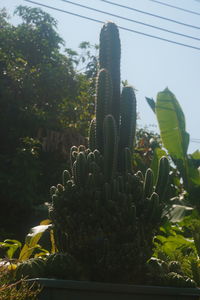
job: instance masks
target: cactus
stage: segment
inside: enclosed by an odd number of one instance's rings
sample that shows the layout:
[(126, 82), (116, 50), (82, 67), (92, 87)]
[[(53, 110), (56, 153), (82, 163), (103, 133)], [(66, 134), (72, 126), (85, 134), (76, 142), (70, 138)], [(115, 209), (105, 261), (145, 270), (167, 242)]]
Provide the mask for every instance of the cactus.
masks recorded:
[(42, 258), (36, 257), (38, 258), (32, 258), (26, 261), (22, 262), (17, 266), (16, 273), (16, 279), (19, 280), (24, 277), (29, 278), (31, 278), (44, 277), (45, 273), (45, 268), (46, 262)]
[(121, 108), (120, 106), (121, 111), (121, 115), (120, 134), (120, 148), (122, 149), (126, 147), (127, 147), (131, 150), (132, 150), (135, 137), (136, 125), (136, 100), (134, 90), (131, 86), (127, 86), (123, 88), (121, 98)]
[(100, 34), (100, 42), (99, 61), (100, 69), (104, 68), (107, 69), (110, 74), (113, 86), (112, 101), (111, 107), (113, 116), (115, 119), (117, 128), (119, 128), (120, 105), (120, 65), (121, 49), (118, 29), (116, 25), (111, 22), (107, 22), (103, 27)]
[(96, 148), (96, 119), (93, 119), (90, 124), (89, 131), (89, 147), (91, 150), (95, 150)]
[(167, 158), (163, 156), (160, 160), (159, 163), (159, 168), (158, 175), (155, 188), (155, 192), (160, 195), (160, 200), (163, 201), (165, 196), (166, 191), (168, 186), (169, 172), (169, 162)]
[(111, 113), (112, 90), (112, 82), (110, 77), (110, 73), (105, 69), (101, 69), (99, 72), (97, 81), (96, 102), (96, 145), (98, 149), (102, 152), (103, 150), (103, 124), (105, 116)]
[(153, 173), (151, 169), (150, 168), (148, 169), (147, 170), (145, 174), (145, 177), (143, 186), (144, 192), (144, 198), (146, 198), (150, 197), (153, 191)]
[(64, 253), (55, 253), (48, 256), (46, 261), (45, 272), (48, 276), (48, 277), (66, 279), (77, 279), (79, 276), (80, 271), (79, 268), (78, 264), (74, 258), (70, 255), (68, 253), (62, 254)]
[(103, 128), (104, 138), (104, 149), (103, 154), (104, 152), (104, 172), (106, 180), (106, 181), (110, 181), (110, 180), (113, 176), (116, 169), (117, 149), (118, 142), (117, 131), (115, 121), (112, 115), (107, 115), (104, 120)]
[(73, 165), (73, 173), (75, 182), (78, 186), (83, 187), (84, 187), (85, 183), (87, 179), (87, 173), (86, 162), (86, 158), (85, 153), (81, 151), (81, 152), (78, 153), (77, 158)]
[(51, 188), (52, 202), (50, 206), (50, 214), (54, 227), (56, 245), (59, 252), (65, 253), (80, 265), (81, 277), (92, 280), (116, 282), (137, 283), (143, 282), (145, 278), (145, 264), (152, 254), (153, 246), (152, 242), (154, 235), (162, 220), (162, 211), (165, 205), (163, 201), (165, 184), (167, 181), (169, 169), (168, 162), (165, 158), (160, 159), (159, 176), (155, 188), (153, 184), (153, 172), (149, 168), (144, 175), (140, 170), (134, 175), (132, 163), (132, 156), (134, 143), (136, 123), (136, 101), (133, 88), (128, 86), (123, 88), (120, 99), (120, 43), (118, 29), (114, 23), (109, 22), (103, 26), (100, 36), (100, 48), (99, 61), (100, 69), (97, 80), (96, 97), (96, 115), (90, 124), (89, 135), (89, 146), (87, 150), (84, 146), (72, 147), (70, 151), (70, 171), (64, 171), (62, 183)]

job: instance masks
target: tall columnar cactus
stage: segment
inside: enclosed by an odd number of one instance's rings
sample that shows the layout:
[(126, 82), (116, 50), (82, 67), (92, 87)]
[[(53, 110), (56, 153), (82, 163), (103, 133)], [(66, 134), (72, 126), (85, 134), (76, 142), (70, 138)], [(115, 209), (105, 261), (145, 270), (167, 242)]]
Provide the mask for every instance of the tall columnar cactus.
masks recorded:
[(121, 114), (120, 135), (120, 146), (123, 150), (126, 146), (132, 150), (135, 137), (136, 127), (136, 99), (134, 91), (132, 87), (128, 86), (127, 86), (123, 88), (121, 98), (121, 108), (120, 106)]
[(107, 69), (101, 69), (99, 72), (97, 80), (96, 99), (96, 145), (98, 149), (102, 152), (104, 143), (103, 138), (103, 128), (104, 118), (113, 111), (111, 109), (113, 91), (112, 88), (112, 81), (110, 75), (110, 74)]
[(120, 99), (120, 43), (118, 29), (114, 23), (109, 22), (103, 26), (100, 36), (100, 70), (97, 78), (96, 99), (96, 117), (91, 121), (89, 137), (89, 148), (85, 150), (84, 146), (72, 147), (70, 154), (71, 170), (63, 172), (63, 183), (51, 188), (52, 202), (50, 209), (50, 216), (54, 225), (56, 245), (59, 252), (68, 252), (80, 266), (82, 271), (81, 278), (92, 280), (116, 282), (141, 283), (144, 279), (145, 264), (152, 254), (152, 239), (156, 230), (160, 225), (164, 204), (164, 192), (169, 170), (168, 161), (162, 157), (159, 169), (159, 177), (155, 188), (153, 184), (153, 171), (149, 168), (144, 175), (139, 171), (134, 175), (132, 164), (132, 152), (134, 143), (136, 123), (136, 100), (133, 88), (128, 86), (123, 88)]
[(112, 113), (114, 117), (116, 122), (117, 128), (119, 128), (120, 116), (120, 65), (121, 49), (118, 29), (116, 25), (111, 22), (107, 22), (103, 27), (100, 34), (100, 42), (99, 61), (100, 69), (104, 68), (107, 69), (110, 74), (112, 82), (113, 87), (112, 104)]
[(131, 152), (132, 152), (134, 140), (135, 138), (136, 124), (136, 99), (134, 91), (132, 87), (128, 86), (127, 86), (123, 88), (121, 96), (121, 105), (120, 110), (121, 120), (120, 125), (119, 146), (119, 153), (118, 166), (120, 171), (126, 171), (126, 164), (125, 160), (124, 151), (125, 148), (129, 148)]
[(108, 182), (114, 177), (114, 173), (116, 170), (117, 150), (118, 152), (117, 146), (118, 148), (118, 139), (116, 125), (114, 117), (111, 115), (107, 115), (104, 120), (103, 128), (104, 144), (104, 172), (105, 178)]

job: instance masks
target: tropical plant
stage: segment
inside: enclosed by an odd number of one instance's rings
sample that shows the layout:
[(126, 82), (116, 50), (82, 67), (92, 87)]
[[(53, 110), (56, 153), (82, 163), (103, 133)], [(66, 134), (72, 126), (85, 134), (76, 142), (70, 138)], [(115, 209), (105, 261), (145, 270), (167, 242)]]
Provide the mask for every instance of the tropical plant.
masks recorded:
[[(8, 260), (8, 268), (15, 269), (16, 265), (21, 262), (25, 261), (32, 257), (47, 256), (50, 252), (54, 253), (56, 251), (55, 246), (55, 244), (53, 238), (52, 225), (50, 221), (51, 220), (45, 220), (40, 223), (41, 224), (30, 229), (30, 231), (26, 236), (24, 245), (22, 247), (22, 243), (20, 241), (16, 240), (7, 239), (2, 242), (0, 242), (0, 247), (5, 253), (5, 257), (1, 260), (1, 264), (3, 262), (5, 267), (6, 260), (7, 262)], [(46, 231), (49, 231), (49, 237), (51, 241), (51, 248), (49, 251), (45, 249), (38, 243), (41, 238)]]
[[(199, 151), (197, 151), (190, 155), (187, 154), (189, 142), (189, 135), (186, 131), (185, 118), (184, 114), (180, 105), (174, 94), (167, 88), (162, 92), (158, 93), (156, 103), (153, 99), (147, 98), (146, 99), (153, 111), (156, 115), (158, 122), (160, 130), (160, 134), (163, 146), (167, 149), (168, 153), (176, 166), (184, 183), (184, 188), (188, 191), (189, 195), (189, 199), (190, 203), (198, 207), (199, 205), (200, 177), (199, 170), (198, 170), (200, 158)], [(156, 151), (154, 155), (157, 155)]]

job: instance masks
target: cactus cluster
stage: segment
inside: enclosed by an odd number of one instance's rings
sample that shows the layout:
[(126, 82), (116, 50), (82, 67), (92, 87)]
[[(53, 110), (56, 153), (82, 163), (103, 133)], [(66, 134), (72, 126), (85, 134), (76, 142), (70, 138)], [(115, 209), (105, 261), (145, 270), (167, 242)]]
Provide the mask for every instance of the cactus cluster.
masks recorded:
[(159, 177), (156, 182), (156, 186), (153, 185), (153, 171), (149, 168), (144, 175), (139, 171), (135, 174), (132, 167), (132, 156), (134, 143), (136, 123), (136, 100), (134, 89), (125, 85), (120, 96), (120, 40), (117, 26), (113, 22), (108, 22), (103, 26), (100, 36), (100, 47), (99, 62), (100, 70), (97, 77), (96, 100), (96, 116), (90, 124), (89, 137), (89, 147), (80, 146), (71, 148), (70, 157), (71, 169), (63, 171), (63, 183), (51, 188), (52, 201), (49, 210), (52, 221), (54, 225), (56, 245), (59, 252), (66, 253), (73, 257), (80, 266), (82, 279), (113, 282), (140, 283), (144, 281), (145, 265), (152, 254), (152, 239), (161, 222), (163, 210), (165, 206), (165, 192), (169, 171), (169, 163), (165, 157), (161, 158), (159, 166)]

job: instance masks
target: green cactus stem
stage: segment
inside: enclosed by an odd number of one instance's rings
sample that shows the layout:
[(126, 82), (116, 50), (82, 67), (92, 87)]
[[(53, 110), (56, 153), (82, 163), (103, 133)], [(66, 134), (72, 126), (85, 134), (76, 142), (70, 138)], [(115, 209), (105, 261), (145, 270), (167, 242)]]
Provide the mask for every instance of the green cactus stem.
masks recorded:
[(121, 98), (121, 103), (120, 110), (121, 114), (120, 135), (120, 148), (122, 149), (126, 147), (130, 148), (132, 151), (133, 147), (133, 144), (135, 139), (136, 125), (136, 99), (133, 87), (127, 86), (123, 88)]
[(119, 32), (117, 26), (111, 22), (107, 22), (102, 28), (100, 35), (100, 42), (99, 61), (100, 69), (104, 68), (107, 69), (110, 74), (112, 82), (113, 89), (112, 102), (112, 114), (115, 119), (117, 128), (119, 128), (120, 105), (120, 65), (121, 49), (119, 36)]
[(93, 152), (96, 148), (96, 119), (92, 119), (92, 120), (89, 127), (89, 147)]
[(105, 69), (101, 69), (99, 72), (97, 80), (96, 101), (96, 141), (97, 147), (102, 154), (103, 148), (103, 122), (106, 115), (111, 114), (111, 110), (112, 92), (112, 83), (111, 78), (109, 72)]
[(118, 139), (116, 125), (114, 117), (111, 115), (107, 115), (104, 120), (103, 128), (104, 140), (104, 173), (106, 182), (108, 182), (113, 178), (115, 170), (116, 170), (117, 150)]
[(164, 156), (160, 158), (159, 165), (159, 169), (156, 183), (155, 187), (155, 191), (159, 196), (161, 201), (163, 201), (164, 200), (166, 191), (168, 187), (169, 173), (169, 163), (168, 159)]
[(144, 194), (144, 198), (146, 198), (150, 197), (153, 191), (153, 171), (149, 168), (146, 170), (145, 177), (143, 185)]
[(84, 187), (87, 180), (87, 163), (86, 159), (85, 154), (84, 152), (79, 152), (73, 166), (74, 178), (75, 184), (79, 187)]

